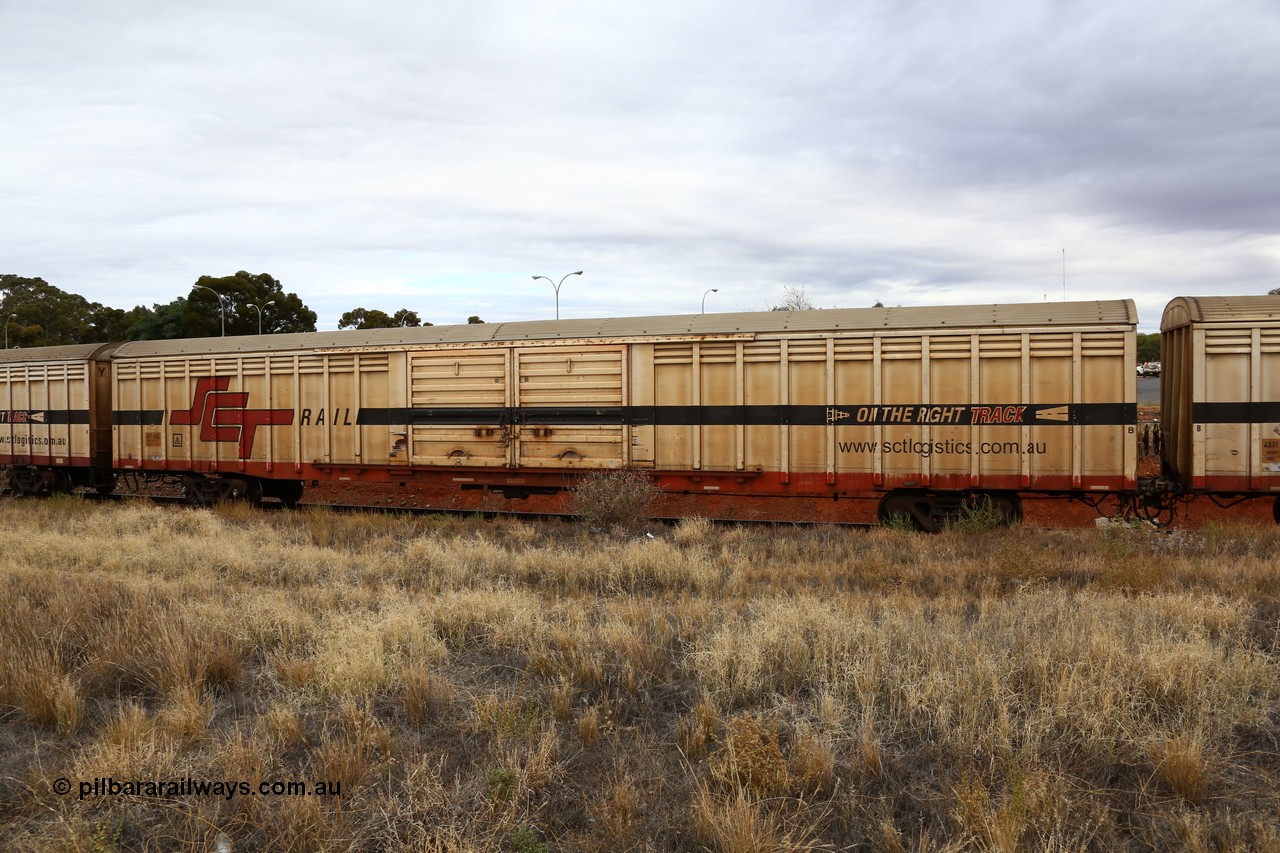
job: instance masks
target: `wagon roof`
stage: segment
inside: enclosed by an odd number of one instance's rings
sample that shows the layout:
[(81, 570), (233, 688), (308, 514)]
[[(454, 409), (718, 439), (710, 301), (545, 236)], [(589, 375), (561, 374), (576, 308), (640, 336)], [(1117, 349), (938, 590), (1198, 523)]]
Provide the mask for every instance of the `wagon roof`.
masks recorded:
[(1169, 302), (1162, 316), (1161, 329), (1168, 330), (1194, 323), (1213, 324), (1241, 324), (1256, 325), (1262, 323), (1273, 325), (1280, 324), (1280, 296), (1212, 296), (1208, 297), (1178, 297)]
[[(535, 340), (632, 338), (692, 338), (727, 335), (772, 336), (807, 333), (928, 329), (1009, 328), (1111, 325), (1127, 325), (1137, 323), (1136, 309), (1131, 299), (1084, 302), (783, 311), (511, 322), (328, 332), (130, 342), (121, 344), (85, 344), (0, 350), (0, 363), (84, 360), (93, 357), (143, 357), (199, 353), (204, 354), (461, 343), (499, 343)], [(1273, 297), (1240, 297), (1237, 301), (1270, 300), (1280, 317), (1280, 300)]]
[(536, 340), (629, 339), (653, 337), (690, 339), (706, 336), (774, 336), (801, 333), (935, 329), (1058, 327), (1136, 324), (1138, 315), (1131, 299), (1103, 301), (991, 305), (853, 309), (823, 309), (787, 312), (757, 312), (512, 322), (234, 337), (132, 342), (120, 345), (116, 357), (133, 357), (390, 346), (465, 343), (499, 343)]
[(0, 349), (0, 363), (60, 361), (84, 361), (94, 357), (105, 358), (118, 346), (114, 344), (92, 343), (44, 347)]

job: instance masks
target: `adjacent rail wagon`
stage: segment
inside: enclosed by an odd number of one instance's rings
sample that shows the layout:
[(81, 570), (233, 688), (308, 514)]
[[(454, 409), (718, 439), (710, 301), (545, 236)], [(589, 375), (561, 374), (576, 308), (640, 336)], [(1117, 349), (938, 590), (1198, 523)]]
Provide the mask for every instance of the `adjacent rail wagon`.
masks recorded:
[[(1165, 448), (1164, 467), (1174, 493), (1210, 493), (1218, 495), (1260, 495), (1280, 492), (1280, 298), (1265, 296), (1246, 297), (1178, 297), (1167, 305), (1161, 322), (1163, 363), (1162, 416)], [(1280, 522), (1280, 499), (1275, 512)]]
[(881, 520), (900, 518), (931, 530), (965, 507), (988, 503), (1012, 521), (1021, 517), (1021, 496), (1031, 493), (1135, 507), (1151, 517), (1162, 516), (1189, 494), (1252, 498), (1280, 491), (1280, 300), (1266, 298), (1175, 299), (1165, 312), (1164, 474), (1137, 478), (1136, 311), (1132, 301), (750, 313), (534, 322), (150, 342), (7, 351), (0, 365), (0, 456), (13, 490), (28, 495), (85, 486), (108, 492), (121, 475), (179, 481), (192, 503), (271, 498), (296, 504), (309, 481), (383, 481), (492, 492), (509, 499), (565, 493), (592, 470), (639, 469), (688, 507), (729, 505), (748, 515), (767, 515), (788, 498), (874, 501)]
[(115, 344), (89, 344), (21, 350), (15, 349), (0, 351), (0, 466), (7, 467), (10, 487), (16, 494), (39, 494), (88, 487), (110, 492), (115, 486), (111, 448), (110, 357)]

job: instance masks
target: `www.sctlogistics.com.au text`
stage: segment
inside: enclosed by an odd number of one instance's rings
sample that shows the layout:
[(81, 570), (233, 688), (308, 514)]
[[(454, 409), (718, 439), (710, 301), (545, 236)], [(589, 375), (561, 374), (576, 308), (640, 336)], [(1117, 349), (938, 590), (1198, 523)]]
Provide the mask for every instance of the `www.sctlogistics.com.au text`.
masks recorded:
[[(79, 799), (107, 796), (174, 797), (218, 797), (229, 801), (237, 796), (308, 796), (341, 797), (341, 780), (309, 782), (298, 780), (254, 783), (234, 780), (208, 780), (187, 778), (175, 780), (118, 780), (108, 777), (78, 782)], [(54, 788), (61, 793), (69, 792), (68, 780), (58, 779)]]

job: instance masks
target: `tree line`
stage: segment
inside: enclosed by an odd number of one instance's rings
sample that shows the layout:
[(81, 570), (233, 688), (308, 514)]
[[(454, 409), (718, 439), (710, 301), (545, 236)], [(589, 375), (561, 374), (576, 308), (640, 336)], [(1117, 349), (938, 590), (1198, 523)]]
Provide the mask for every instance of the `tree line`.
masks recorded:
[[(9, 348), (118, 341), (213, 337), (222, 334), (224, 311), (226, 335), (269, 334), (316, 331), (316, 315), (296, 293), (285, 292), (280, 281), (265, 273), (253, 274), (243, 271), (224, 277), (201, 276), (192, 287), (190, 295), (165, 303), (125, 310), (91, 302), (77, 294), (66, 292), (40, 279), (0, 273), (0, 318)], [(414, 311), (403, 308), (391, 313), (360, 307), (344, 313), (339, 320), (338, 329), (365, 329), (432, 326)], [(802, 287), (787, 286), (783, 302), (767, 307), (771, 311), (812, 310), (815, 306)], [(1160, 337), (1159, 333), (1137, 335), (1137, 356), (1140, 363), (1160, 359)], [(473, 314), (466, 322), (476, 325), (485, 321)], [(1280, 287), (1268, 295), (1280, 295)]]
[[(285, 291), (280, 281), (266, 273), (254, 274), (243, 271), (223, 277), (202, 276), (195, 282), (189, 295), (148, 307), (140, 305), (128, 310), (107, 306), (63, 290), (41, 279), (0, 273), (0, 317), (8, 347), (30, 347), (118, 341), (170, 339), (220, 336), (224, 325), (226, 335), (272, 334), (316, 331), (317, 316), (296, 293)], [(357, 308), (342, 315), (339, 329), (362, 329), (427, 326), (416, 312), (404, 308), (389, 314), (381, 310)], [(471, 316), (468, 323), (484, 322), (477, 316)]]

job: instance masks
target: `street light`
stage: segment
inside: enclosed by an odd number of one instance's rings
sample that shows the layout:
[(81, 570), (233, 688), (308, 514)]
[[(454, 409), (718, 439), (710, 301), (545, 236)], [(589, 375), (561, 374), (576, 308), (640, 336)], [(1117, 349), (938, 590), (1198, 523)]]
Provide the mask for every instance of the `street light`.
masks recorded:
[(718, 292), (718, 288), (711, 288), (704, 292), (702, 299), (702, 304), (701, 313), (705, 313), (705, 301), (708, 294)]
[(567, 278), (573, 275), (582, 275), (583, 271), (577, 271), (564, 275), (558, 284), (551, 279), (545, 276), (537, 275), (533, 276), (533, 280), (543, 279), (553, 284), (555, 290), (556, 306), (556, 319), (559, 320), (559, 302), (558, 300), (560, 287)]
[(16, 314), (11, 313), (6, 317), (4, 325), (4, 347), (7, 351), (9, 347), (8, 331), (9, 321), (12, 319), (16, 319)]
[(215, 295), (218, 299), (221, 315), (221, 334), (225, 337), (225, 320), (226, 310), (222, 295), (216, 291), (209, 287), (196, 284), (192, 288), (204, 289), (209, 291)]
[(258, 313), (258, 328), (259, 326), (258, 334), (262, 335), (262, 308), (276, 304), (273, 299), (260, 306), (254, 303), (249, 303)]

